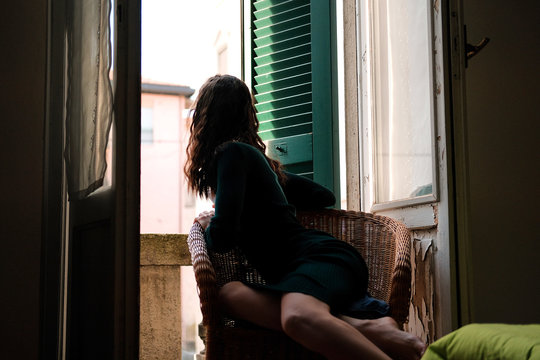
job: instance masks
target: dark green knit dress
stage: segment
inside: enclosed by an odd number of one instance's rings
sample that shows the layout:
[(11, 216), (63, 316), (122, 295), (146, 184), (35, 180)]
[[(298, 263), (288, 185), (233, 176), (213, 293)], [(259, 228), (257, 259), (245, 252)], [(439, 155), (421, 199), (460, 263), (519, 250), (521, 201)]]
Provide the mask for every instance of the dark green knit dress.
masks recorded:
[(216, 156), (215, 163), (215, 173), (217, 186), (215, 204), (215, 214), (206, 230), (206, 241), (209, 248), (220, 253), (236, 246), (240, 247), (250, 262), (269, 283), (263, 287), (268, 290), (284, 293), (289, 292), (298, 292), (310, 295), (328, 304), (333, 311), (339, 311), (356, 299), (363, 297), (366, 293), (368, 272), (366, 265), (358, 251), (348, 244), (320, 231), (307, 229), (298, 223), (295, 216), (295, 209), (286, 199), (292, 199), (301, 207), (312, 207), (334, 198), (329, 191), (307, 179), (288, 174), (289, 180), (285, 186), (286, 192), (282, 189), (275, 174), (262, 154), (255, 148), (244, 143), (230, 142), (221, 147)]

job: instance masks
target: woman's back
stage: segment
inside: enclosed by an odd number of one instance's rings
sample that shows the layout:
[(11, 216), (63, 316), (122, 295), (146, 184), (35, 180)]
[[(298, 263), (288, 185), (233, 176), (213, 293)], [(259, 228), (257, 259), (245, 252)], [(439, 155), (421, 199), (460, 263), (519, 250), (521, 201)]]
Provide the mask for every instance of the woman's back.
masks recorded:
[(250, 145), (238, 142), (229, 142), (222, 146), (217, 152), (214, 165), (217, 186), (215, 204), (215, 215), (206, 231), (208, 246), (215, 251), (224, 251), (239, 245), (251, 262), (263, 271), (269, 266), (276, 268), (279, 262), (289, 262), (297, 253), (291, 238), (304, 230), (295, 218), (294, 209), (288, 202), (275, 174), (260, 151)]
[(300, 261), (316, 258), (340, 263), (354, 271), (362, 273), (366, 270), (357, 268), (360, 256), (356, 250), (347, 244), (319, 231), (305, 229), (296, 219), (294, 206), (290, 205), (276, 175), (260, 151), (250, 145), (238, 142), (230, 142), (221, 147), (216, 156), (215, 166), (217, 181), (217, 187), (215, 203), (215, 215), (206, 231), (208, 246), (214, 250), (227, 250), (234, 246), (239, 246), (253, 265), (270, 281), (279, 279)]

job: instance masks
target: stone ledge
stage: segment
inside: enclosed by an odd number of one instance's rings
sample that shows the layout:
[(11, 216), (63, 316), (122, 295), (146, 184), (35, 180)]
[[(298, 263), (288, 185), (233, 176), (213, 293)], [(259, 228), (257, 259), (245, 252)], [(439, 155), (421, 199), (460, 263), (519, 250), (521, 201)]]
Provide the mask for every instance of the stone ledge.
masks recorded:
[(191, 258), (187, 243), (187, 234), (140, 234), (140, 266), (151, 265), (172, 265), (187, 266), (191, 265)]

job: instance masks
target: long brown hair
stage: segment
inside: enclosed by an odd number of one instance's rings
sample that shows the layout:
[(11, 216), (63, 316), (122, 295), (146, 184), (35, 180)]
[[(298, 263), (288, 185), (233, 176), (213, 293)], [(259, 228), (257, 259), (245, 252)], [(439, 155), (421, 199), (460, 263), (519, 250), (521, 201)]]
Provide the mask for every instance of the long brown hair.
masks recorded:
[(252, 96), (248, 88), (244, 82), (231, 75), (217, 75), (208, 79), (201, 88), (195, 103), (190, 131), (190, 139), (186, 150), (187, 160), (184, 169), (185, 174), (188, 180), (188, 187), (202, 197), (208, 197), (211, 191), (216, 192), (216, 176), (213, 161), (219, 146), (230, 141), (237, 141), (249, 144), (261, 151), (283, 184), (284, 176), (279, 162), (265, 156), (266, 147), (257, 132), (259, 125)]

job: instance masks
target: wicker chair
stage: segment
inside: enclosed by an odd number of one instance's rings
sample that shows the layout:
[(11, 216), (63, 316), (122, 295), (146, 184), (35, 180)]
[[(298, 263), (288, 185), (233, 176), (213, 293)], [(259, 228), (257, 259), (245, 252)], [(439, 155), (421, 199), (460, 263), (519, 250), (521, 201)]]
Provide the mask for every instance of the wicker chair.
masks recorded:
[[(225, 359), (323, 359), (318, 355), (309, 351), (293, 341), (282, 333), (264, 329), (248, 323), (227, 318), (221, 313), (217, 301), (218, 290), (223, 284), (235, 280), (239, 280), (250, 283), (264, 281), (254, 268), (253, 269), (237, 249), (224, 254), (207, 252), (202, 227), (195, 223), (188, 237), (188, 243), (192, 258), (192, 262), (199, 291), (203, 321), (206, 331), (206, 360)], [(339, 210), (324, 210), (312, 212), (303, 212), (298, 214), (298, 218), (304, 226), (325, 231), (357, 248), (364, 258), (370, 271), (368, 290), (373, 297), (389, 302), (391, 315), (401, 327), (406, 321), (409, 309), (411, 277), (410, 254), (410, 236), (406, 226), (392, 219), (367, 213)]]

